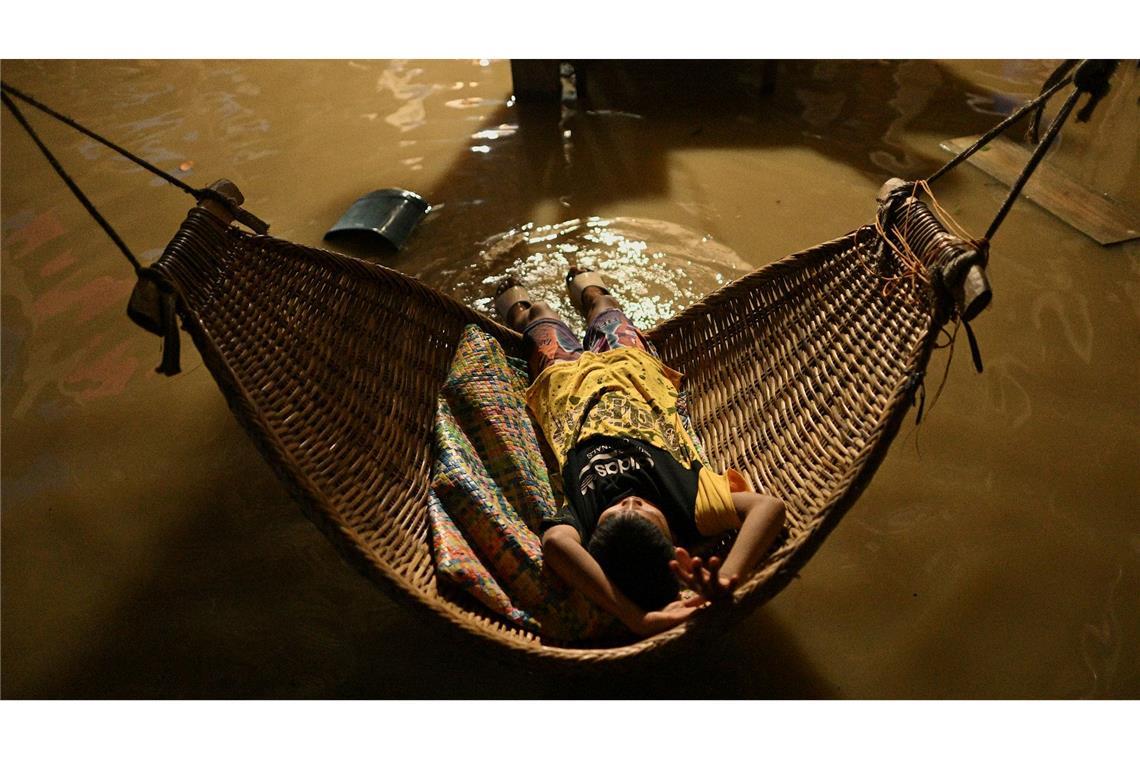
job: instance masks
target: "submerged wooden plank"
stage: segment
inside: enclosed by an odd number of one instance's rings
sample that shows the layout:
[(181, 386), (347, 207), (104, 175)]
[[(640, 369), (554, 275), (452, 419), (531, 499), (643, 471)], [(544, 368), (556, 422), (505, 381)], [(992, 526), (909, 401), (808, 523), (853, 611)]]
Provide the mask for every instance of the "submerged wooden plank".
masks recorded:
[[(1022, 192), (1022, 196), (1033, 201), (1065, 222), (1103, 245), (1109, 245), (1140, 237), (1140, 219), (1135, 212), (1082, 184), (1043, 161), (1037, 168)], [(1025, 147), (1004, 137), (999, 137), (969, 158), (968, 162), (1008, 186), (1013, 184), (1030, 156), (1030, 151)], [(941, 148), (957, 155), (976, 142), (978, 136), (967, 136), (943, 142)]]

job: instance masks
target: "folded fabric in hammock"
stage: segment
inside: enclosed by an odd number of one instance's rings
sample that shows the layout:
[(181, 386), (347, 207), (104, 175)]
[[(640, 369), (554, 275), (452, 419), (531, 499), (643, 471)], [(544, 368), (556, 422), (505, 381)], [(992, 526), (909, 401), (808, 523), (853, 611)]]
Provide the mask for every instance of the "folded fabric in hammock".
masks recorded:
[(433, 552), (439, 577), (464, 589), (485, 606), (521, 627), (554, 640), (571, 641), (616, 637), (622, 630), (619, 624), (543, 566), (538, 528), (542, 518), (553, 515), (558, 504), (525, 402), (527, 370), (522, 359), (508, 358), (498, 342), (475, 325), (465, 326), (438, 400), (435, 418), (429, 513)]

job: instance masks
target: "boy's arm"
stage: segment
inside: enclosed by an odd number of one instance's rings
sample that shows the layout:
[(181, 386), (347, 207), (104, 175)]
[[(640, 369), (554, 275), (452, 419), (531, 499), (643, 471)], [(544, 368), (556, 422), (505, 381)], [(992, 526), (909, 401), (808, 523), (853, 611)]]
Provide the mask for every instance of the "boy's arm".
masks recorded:
[(742, 526), (720, 570), (727, 577), (742, 577), (755, 567), (778, 535), (785, 522), (785, 509), (782, 501), (769, 495), (752, 492), (737, 492), (732, 495), (734, 505), (743, 518)]
[(645, 612), (613, 586), (598, 563), (582, 544), (578, 531), (570, 525), (555, 525), (546, 530), (542, 537), (543, 558), (557, 574), (599, 606), (614, 615), (635, 634), (647, 636), (669, 629), (682, 622), (696, 610), (690, 603), (675, 602), (658, 611)]
[(723, 563), (715, 556), (705, 566), (699, 558), (693, 558), (683, 549), (678, 549), (674, 570), (683, 582), (707, 600), (729, 597), (741, 578), (755, 567), (778, 535), (784, 524), (784, 503), (777, 498), (752, 492), (737, 492), (732, 494), (733, 504), (743, 518), (741, 528)]

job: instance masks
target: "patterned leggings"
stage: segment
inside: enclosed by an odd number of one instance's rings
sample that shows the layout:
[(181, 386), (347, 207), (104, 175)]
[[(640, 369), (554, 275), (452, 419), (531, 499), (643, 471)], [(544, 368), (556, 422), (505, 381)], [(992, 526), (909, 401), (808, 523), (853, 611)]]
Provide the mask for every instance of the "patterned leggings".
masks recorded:
[(659, 359), (657, 351), (626, 315), (618, 307), (602, 311), (589, 325), (582, 342), (563, 321), (553, 318), (540, 318), (527, 325), (523, 332), (528, 350), (530, 375), (532, 380), (550, 365), (558, 361), (574, 361), (585, 351), (600, 353), (620, 347), (638, 348)]

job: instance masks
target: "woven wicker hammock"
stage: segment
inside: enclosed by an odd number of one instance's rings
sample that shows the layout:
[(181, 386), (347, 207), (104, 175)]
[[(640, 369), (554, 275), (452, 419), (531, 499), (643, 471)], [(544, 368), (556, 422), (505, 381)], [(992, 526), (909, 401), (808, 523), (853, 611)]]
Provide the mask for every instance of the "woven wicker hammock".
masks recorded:
[(776, 594), (803, 565), (861, 491), (881, 460), (914, 394), (945, 312), (930, 285), (914, 277), (884, 289), (884, 277), (899, 270), (896, 254), (871, 226), (747, 274), (649, 332), (666, 362), (687, 375), (693, 420), (715, 468), (739, 468), (788, 505), (788, 530), (760, 570), (738, 589), (734, 603), (704, 611), (689, 623), (646, 640), (605, 649), (559, 646), (504, 623), (436, 579), (428, 532), (427, 504), (434, 413), (439, 392), (464, 325), (475, 322), (516, 355), (522, 351), (521, 336), (397, 271), (337, 254), (246, 232), (202, 207), (193, 209), (159, 261), (145, 271), (132, 300), (131, 317), (172, 341), (175, 309), (237, 417), (307, 514), (355, 566), (412, 607), (533, 664), (620, 661), (677, 648), (729, 623)]
[[(778, 261), (739, 279), (648, 332), (666, 363), (687, 375), (692, 420), (714, 468), (738, 468), (787, 505), (788, 527), (760, 568), (737, 589), (732, 603), (713, 606), (674, 629), (635, 643), (607, 648), (561, 647), (492, 617), (466, 596), (437, 582), (429, 546), (427, 504), (436, 399), (464, 326), (475, 322), (518, 356), (521, 336), (413, 279), (381, 266), (268, 237), (266, 224), (241, 207), (240, 193), (225, 180), (198, 190), (2, 82), (0, 97), (81, 203), (116, 244), (140, 276), (127, 311), (138, 324), (164, 337), (163, 373), (178, 372), (178, 315), (238, 418), (304, 510), (351, 562), (413, 608), (529, 664), (626, 663), (695, 642), (742, 616), (783, 589), (855, 500), (881, 461), (922, 381), (935, 338), (950, 318), (967, 324), (991, 299), (984, 271), (990, 240), (1083, 94), (1083, 120), (1107, 92), (1115, 61), (1084, 61), (1069, 74), (1052, 77), (1035, 97), (918, 185), (933, 182), (1030, 113), (1039, 112), (1059, 90), (1074, 85), (983, 236), (968, 243), (950, 234), (914, 194), (915, 186), (895, 179), (883, 186), (877, 223)], [(121, 154), (199, 200), (158, 262), (145, 268), (71, 179), (11, 99), (17, 97)], [(968, 324), (966, 330), (978, 370), (981, 360)]]

